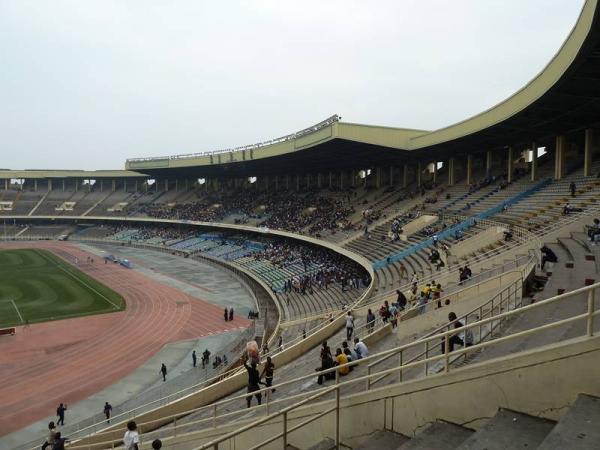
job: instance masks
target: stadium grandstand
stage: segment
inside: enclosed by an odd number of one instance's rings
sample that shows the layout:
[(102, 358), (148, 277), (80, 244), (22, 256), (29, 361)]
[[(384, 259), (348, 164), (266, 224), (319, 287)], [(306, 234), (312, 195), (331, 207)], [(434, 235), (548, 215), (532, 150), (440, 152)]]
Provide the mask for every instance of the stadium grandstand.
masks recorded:
[[(72, 450), (122, 448), (126, 428), (135, 420), (141, 449), (150, 449), (157, 438), (168, 449), (508, 449), (600, 449), (600, 304), (597, 299), (600, 283), (600, 6), (598, 0), (586, 0), (575, 26), (556, 55), (536, 77), (514, 95), (486, 111), (448, 127), (430, 131), (346, 123), (338, 114), (290, 135), (243, 147), (189, 154), (127, 159), (123, 171), (0, 170), (0, 266), (19, 263), (42, 273), (42, 256), (2, 255), (4, 251), (31, 250), (50, 252), (64, 264), (59, 275), (48, 275), (31, 288), (39, 303), (19, 305), (1, 289), (0, 312), (11, 311), (1, 321), (0, 366), (5, 382), (1, 388), (0, 449), (38, 449), (48, 434), (49, 412), (66, 398), (68, 419), (60, 428)], [(57, 298), (42, 298), (42, 291), (55, 289), (61, 279), (76, 279), (94, 302), (113, 299), (101, 289), (109, 286), (126, 304), (90, 317), (68, 318), (64, 340), (49, 337), (62, 321), (28, 312)], [(112, 395), (110, 418), (101, 410), (108, 392)], [(161, 358), (168, 358), (169, 373), (158, 374)]]

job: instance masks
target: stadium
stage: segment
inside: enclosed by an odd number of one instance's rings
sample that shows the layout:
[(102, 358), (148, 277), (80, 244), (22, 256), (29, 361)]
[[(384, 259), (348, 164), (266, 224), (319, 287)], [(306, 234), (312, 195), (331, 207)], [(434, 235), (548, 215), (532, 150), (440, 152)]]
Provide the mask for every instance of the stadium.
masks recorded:
[(0, 448), (30, 450), (44, 444), (57, 405), (66, 405), (66, 418), (58, 428), (72, 450), (128, 448), (124, 435), (134, 420), (141, 449), (151, 449), (159, 438), (163, 448), (183, 450), (224, 449), (600, 449), (600, 305), (596, 297), (600, 282), (600, 15), (598, 0), (586, 0), (576, 23), (556, 55), (533, 80), (496, 106), (448, 127), (431, 131), (349, 123), (337, 114), (295, 133), (255, 144), (209, 152), (126, 159), (124, 170), (0, 170), (0, 391)]

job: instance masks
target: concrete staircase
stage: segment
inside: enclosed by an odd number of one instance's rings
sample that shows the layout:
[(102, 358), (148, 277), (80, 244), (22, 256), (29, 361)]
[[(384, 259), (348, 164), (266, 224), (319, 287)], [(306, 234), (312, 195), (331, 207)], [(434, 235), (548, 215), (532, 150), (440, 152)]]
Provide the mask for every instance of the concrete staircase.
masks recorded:
[[(355, 450), (377, 450), (384, 449), (407, 450), (492, 450), (528, 449), (549, 450), (563, 449), (567, 450), (590, 450), (600, 448), (600, 398), (580, 393), (575, 402), (557, 422), (502, 408), (481, 427), (476, 431), (464, 426), (439, 420), (417, 432), (411, 437), (385, 430), (379, 430), (366, 437), (362, 437), (358, 442), (343, 442), (342, 436), (340, 447)], [(330, 450), (335, 448), (335, 443), (332, 438), (327, 438), (308, 450)], [(298, 447), (287, 446), (292, 450)]]

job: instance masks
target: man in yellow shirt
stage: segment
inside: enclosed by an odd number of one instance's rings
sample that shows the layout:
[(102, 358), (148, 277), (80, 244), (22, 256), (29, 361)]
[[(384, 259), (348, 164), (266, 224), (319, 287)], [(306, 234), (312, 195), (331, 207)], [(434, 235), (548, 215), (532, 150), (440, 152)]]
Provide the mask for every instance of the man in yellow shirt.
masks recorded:
[[(348, 363), (348, 361), (347, 357), (342, 351), (339, 347), (336, 350), (336, 365), (340, 366)], [(338, 369), (339, 375), (345, 375), (349, 373), (350, 368), (347, 366), (345, 367), (341, 367)]]

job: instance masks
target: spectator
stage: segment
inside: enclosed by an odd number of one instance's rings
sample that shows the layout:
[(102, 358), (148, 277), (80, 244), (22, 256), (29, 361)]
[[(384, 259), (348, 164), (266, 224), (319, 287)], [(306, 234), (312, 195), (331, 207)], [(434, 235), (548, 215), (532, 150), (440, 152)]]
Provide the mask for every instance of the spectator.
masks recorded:
[[(347, 357), (342, 351), (340, 348), (336, 348), (336, 366), (342, 366), (348, 363), (348, 361)], [(339, 367), (338, 371), (339, 375), (343, 376), (348, 374), (350, 370), (351, 369), (347, 366), (343, 367)]]
[(105, 402), (104, 408), (103, 411), (107, 421), (107, 423), (110, 423), (110, 418), (112, 410), (112, 406), (109, 402)]
[(67, 404), (63, 405), (63, 403), (59, 403), (61, 404), (57, 407), (56, 413), (58, 417), (57, 425), (64, 425), (65, 412), (67, 409)]
[[(265, 378), (265, 384), (267, 387), (271, 387), (273, 382), (274, 372), (275, 367), (270, 356), (268, 356), (264, 367), (261, 375), (261, 379), (264, 374)], [(277, 390), (275, 389), (271, 389), (271, 392), (275, 392)]]
[(360, 359), (365, 358), (369, 356), (369, 353), (368, 348), (364, 342), (357, 337), (354, 340), (355, 347), (355, 351), (357, 355), (358, 359)]
[(65, 444), (68, 440), (67, 438), (63, 437), (60, 431), (58, 431), (57, 433), (56, 431), (54, 443), (52, 447), (52, 450), (65, 450)]
[(576, 190), (576, 186), (575, 182), (572, 181), (569, 186), (570, 191), (571, 193), (571, 197), (575, 197)]
[(542, 254), (541, 265), (541, 270), (544, 270), (545, 265), (547, 262), (556, 263), (558, 260), (556, 255), (550, 248), (545, 245), (540, 249), (540, 250)]
[(388, 322), (389, 318), (389, 304), (387, 300), (386, 300), (382, 306), (380, 307), (379, 314), (382, 319), (383, 323), (385, 324)]
[[(321, 350), (321, 367), (314, 370), (318, 371), (323, 371), (334, 367), (334, 362), (328, 346), (327, 347), (326, 342), (324, 342), (325, 346)], [(327, 373), (318, 375), (317, 383), (320, 385), (326, 380), (330, 380), (335, 378), (335, 374), (332, 372)]]
[(152, 443), (152, 449), (155, 450), (160, 450), (162, 447), (162, 441), (159, 439), (154, 439)]
[(45, 450), (49, 445), (52, 449), (53, 448), (56, 438), (56, 436), (57, 432), (55, 423), (52, 420), (48, 425), (49, 433), (48, 437), (42, 446), (42, 450)]
[(123, 443), (125, 450), (139, 450), (139, 435), (137, 431), (137, 425), (135, 421), (129, 421), (127, 424), (127, 430), (124, 435), (123, 439)]
[[(260, 377), (257, 367), (256, 363), (253, 361), (250, 366), (247, 363), (247, 355), (243, 359), (243, 363), (248, 373), (248, 380), (247, 391), (250, 395), (246, 396), (247, 406), (250, 409), (252, 398), (252, 393), (260, 390), (259, 384), (260, 382)], [(253, 395), (256, 397), (258, 405), (261, 405), (262, 401), (262, 394), (260, 391)]]
[(162, 374), (163, 380), (163, 382), (166, 382), (167, 368), (165, 364), (163, 363), (162, 363), (160, 368), (159, 373)]
[(354, 325), (354, 318), (352, 315), (351, 310), (347, 312), (346, 320), (346, 324), (347, 340), (350, 340), (353, 333)]
[(233, 306), (231, 309), (230, 307), (229, 314), (229, 321), (233, 321), (234, 319), (234, 311)]
[(229, 312), (227, 307), (225, 307), (224, 310), (224, 319), (227, 323), (229, 316)]
[(202, 355), (202, 368), (206, 368), (205, 367), (209, 362), (210, 354), (211, 354), (209, 350), (207, 349), (206, 348)]
[(407, 300), (406, 296), (404, 294), (401, 290), (396, 290), (397, 295), (397, 299), (396, 303), (399, 310), (402, 311), (406, 308)]
[(195, 368), (197, 364), (197, 359), (196, 352), (194, 349), (192, 353), (192, 357), (193, 367)]
[[(458, 334), (454, 334), (449, 336), (448, 340), (449, 344), (449, 348), (448, 351), (450, 352), (454, 351), (454, 345), (458, 344), (462, 346), (465, 345), (464, 341), (460, 338)], [(458, 320), (456, 315), (453, 311), (448, 314), (448, 319), (450, 323), (449, 325), (454, 327), (455, 329), (463, 327), (463, 324)], [(441, 352), (445, 354), (445, 340), (443, 337), (441, 347)]]
[(366, 319), (368, 332), (371, 333), (373, 330), (374, 329), (375, 323), (376, 318), (371, 309), (368, 309), (367, 315)]
[(594, 243), (597, 241), (597, 236), (599, 236), (600, 234), (600, 221), (598, 218), (594, 218), (596, 219), (593, 219), (593, 224), (590, 226), (588, 226), (587, 234), (589, 239)]

